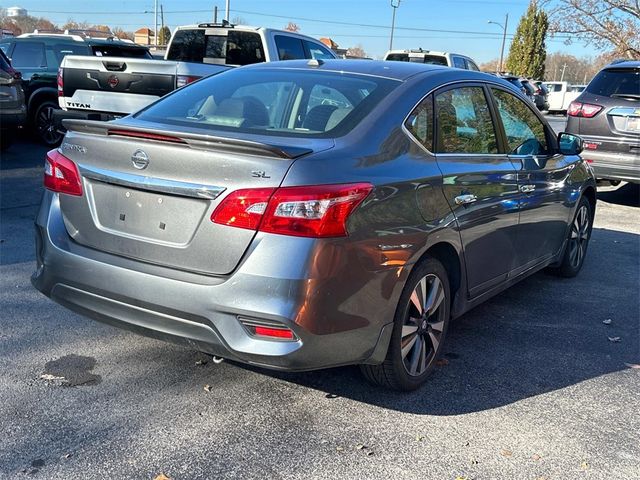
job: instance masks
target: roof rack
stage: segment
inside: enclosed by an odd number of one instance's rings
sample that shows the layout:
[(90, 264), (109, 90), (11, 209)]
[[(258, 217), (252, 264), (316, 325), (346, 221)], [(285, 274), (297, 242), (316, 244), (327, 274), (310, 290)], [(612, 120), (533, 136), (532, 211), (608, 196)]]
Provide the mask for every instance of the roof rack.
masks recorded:
[(102, 30), (90, 29), (66, 29), (63, 34), (70, 35), (76, 35), (85, 38), (101, 38), (112, 39), (116, 36), (110, 31), (107, 32)]
[(17, 38), (27, 38), (41, 36), (50, 36), (63, 37), (70, 38), (76, 41), (83, 41), (82, 37), (78, 35), (74, 35), (57, 31), (40, 30), (36, 29), (31, 33), (20, 34)]

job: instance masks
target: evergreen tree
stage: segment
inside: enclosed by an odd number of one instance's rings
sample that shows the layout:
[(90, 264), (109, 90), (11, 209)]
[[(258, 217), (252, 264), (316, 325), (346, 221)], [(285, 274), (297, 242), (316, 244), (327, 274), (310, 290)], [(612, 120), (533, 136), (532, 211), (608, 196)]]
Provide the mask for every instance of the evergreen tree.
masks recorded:
[(528, 78), (543, 79), (545, 71), (546, 47), (545, 42), (548, 26), (548, 18), (546, 13), (538, 7), (536, 0), (532, 0), (526, 12), (521, 19), (519, 23), (511, 45), (506, 63), (507, 70), (514, 74), (523, 76)]
[(171, 32), (168, 26), (164, 25), (165, 26), (162, 26), (159, 32), (158, 45), (167, 45), (171, 37)]

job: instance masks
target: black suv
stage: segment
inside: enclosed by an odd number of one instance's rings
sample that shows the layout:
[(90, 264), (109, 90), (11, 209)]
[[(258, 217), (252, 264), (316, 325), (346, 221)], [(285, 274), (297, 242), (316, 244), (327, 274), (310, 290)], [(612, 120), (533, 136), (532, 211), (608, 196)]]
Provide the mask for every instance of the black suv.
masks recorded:
[(566, 130), (583, 138), (584, 144), (583, 158), (590, 163), (597, 178), (616, 182), (623, 181), (640, 183), (640, 61), (620, 61), (609, 65), (599, 72), (575, 101), (571, 103), (567, 111), (568, 119)]
[(57, 145), (63, 136), (56, 130), (53, 120), (53, 111), (59, 108), (58, 103), (57, 78), (58, 69), (63, 58), (67, 55), (83, 55), (152, 58), (148, 48), (110, 36), (104, 37), (105, 32), (100, 32), (103, 38), (91, 37), (89, 31), (65, 31), (65, 34), (47, 33), (38, 33), (24, 34), (17, 37), (4, 38), (0, 40), (0, 48), (11, 60), (12, 66), (21, 72), (26, 99), (29, 123), (40, 140), (47, 145)]

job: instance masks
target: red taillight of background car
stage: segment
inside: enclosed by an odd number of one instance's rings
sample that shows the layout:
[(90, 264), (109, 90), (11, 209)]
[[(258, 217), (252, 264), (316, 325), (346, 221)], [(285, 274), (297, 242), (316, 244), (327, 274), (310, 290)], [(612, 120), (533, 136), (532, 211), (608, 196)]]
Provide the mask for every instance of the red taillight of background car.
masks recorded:
[(603, 108), (602, 106), (579, 102), (573, 101), (575, 102), (571, 102), (567, 111), (567, 115), (574, 117), (580, 117), (591, 118), (598, 114)]
[(76, 165), (74, 162), (63, 155), (57, 150), (51, 150), (46, 155), (45, 160), (44, 187), (54, 192), (78, 196), (83, 195), (81, 179)]
[(228, 195), (213, 212), (211, 220), (216, 223), (272, 233), (286, 235), (318, 238), (325, 237), (338, 237), (347, 235), (346, 222), (352, 212), (372, 190), (373, 186), (367, 183), (323, 185), (298, 187), (284, 187), (276, 189), (248, 189), (235, 191)]
[(62, 67), (61, 66), (58, 70), (57, 77), (57, 89), (58, 97), (63, 97), (64, 95), (63, 71)]
[(200, 76), (180, 75), (179, 74), (176, 78), (176, 88), (180, 88), (201, 78)]

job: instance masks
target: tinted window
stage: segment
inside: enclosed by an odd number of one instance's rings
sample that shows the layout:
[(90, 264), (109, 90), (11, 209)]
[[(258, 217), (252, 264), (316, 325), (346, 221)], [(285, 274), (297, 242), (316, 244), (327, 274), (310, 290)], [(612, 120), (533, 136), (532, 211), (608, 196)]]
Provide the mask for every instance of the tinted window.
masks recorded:
[(63, 58), (67, 55), (87, 55), (89, 52), (86, 46), (84, 45), (59, 44), (55, 44), (52, 48), (55, 57), (58, 64), (62, 62)]
[(520, 155), (543, 155), (547, 153), (547, 144), (544, 125), (528, 106), (525, 102), (508, 92), (496, 89), (492, 89), (498, 107), (498, 111), (503, 124), (508, 143), (509, 153)]
[(0, 69), (5, 72), (11, 72), (12, 70), (8, 59), (4, 53), (4, 52), (0, 51)]
[(440, 153), (464, 153), (487, 154), (498, 153), (495, 130), (483, 89), (479, 87), (466, 87), (449, 90), (436, 95), (437, 141), (436, 149)]
[(453, 57), (453, 61), (454, 65), (453, 66), (457, 68), (466, 69), (466, 64), (464, 59), (460, 57)]
[(433, 151), (433, 100), (432, 96), (430, 96), (419, 104), (410, 115), (407, 119), (405, 126), (428, 150)]
[(392, 53), (387, 56), (386, 60), (393, 61), (401, 61), (408, 62), (409, 58), (408, 54), (404, 53)]
[(331, 59), (335, 58), (332, 52), (326, 48), (314, 42), (304, 41), (304, 44), (309, 53), (311, 59)]
[(281, 35), (275, 35), (275, 41), (278, 52), (279, 59), (282, 60), (305, 59), (305, 54), (303, 44), (301, 39), (289, 36)]
[[(91, 47), (95, 56), (115, 57), (136, 58), (144, 58), (149, 59), (153, 58), (149, 51), (144, 48), (135, 48), (118, 45), (98, 45)], [(77, 55), (83, 53), (72, 53)]]
[(0, 43), (0, 49), (5, 55), (8, 54), (9, 48), (10, 48), (10, 44), (8, 43)]
[(17, 42), (14, 48), (12, 56), (12, 63), (15, 68), (26, 67), (38, 68), (41, 67), (46, 67), (45, 52), (45, 47), (44, 43), (38, 42)]
[(468, 69), (475, 71), (479, 71), (479, 69), (478, 67), (473, 61), (467, 60)]
[(207, 36), (206, 43), (206, 58), (219, 58), (224, 59), (224, 63), (232, 65), (246, 65), (265, 61), (265, 56), (260, 35), (256, 33), (229, 30), (227, 36), (221, 36), (215, 35)]
[(204, 30), (195, 30), (177, 30), (174, 35), (167, 55), (167, 59), (171, 60), (202, 63), (205, 52), (205, 35)]
[(365, 78), (358, 76), (328, 72), (272, 70), (233, 69), (222, 75), (207, 78), (177, 91), (139, 113), (137, 117), (143, 120), (212, 130), (273, 135), (329, 137), (343, 135), (356, 125), (394, 88), (401, 83), (394, 80), (372, 77)]
[(594, 95), (607, 96), (618, 95), (622, 96), (630, 94), (637, 97), (640, 93), (640, 68), (628, 69), (617, 69), (613, 68), (600, 71), (587, 87), (586, 90)]

